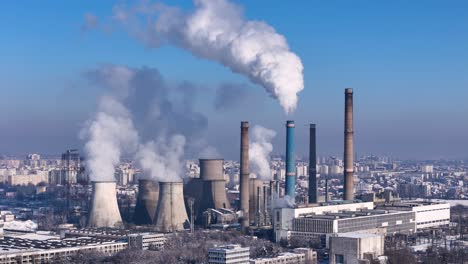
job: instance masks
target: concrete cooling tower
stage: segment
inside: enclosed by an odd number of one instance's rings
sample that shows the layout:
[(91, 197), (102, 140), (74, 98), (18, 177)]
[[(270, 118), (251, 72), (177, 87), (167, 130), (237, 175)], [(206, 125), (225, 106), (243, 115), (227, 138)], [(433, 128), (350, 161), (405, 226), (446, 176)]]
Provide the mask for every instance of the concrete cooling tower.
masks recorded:
[(140, 179), (139, 184), (137, 201), (135, 209), (134, 218), (134, 223), (138, 225), (149, 225), (154, 223), (154, 219), (156, 211), (158, 205), (159, 191), (159, 185), (156, 181), (144, 179)]
[(122, 226), (122, 219), (119, 210), (117, 201), (116, 190), (116, 182), (112, 181), (92, 181), (92, 191), (91, 208), (90, 213), (88, 219), (88, 227), (117, 227)]
[(184, 230), (189, 228), (190, 226), (187, 213), (184, 202), (183, 195), (183, 182), (159, 182), (159, 198), (158, 205), (155, 216), (155, 229), (160, 232), (172, 232)]
[(215, 209), (220, 208), (231, 208), (226, 194), (226, 183), (224, 179), (223, 159), (199, 159), (200, 167), (200, 177), (203, 182), (203, 196), (201, 205), (201, 209), (204, 210), (211, 208)]

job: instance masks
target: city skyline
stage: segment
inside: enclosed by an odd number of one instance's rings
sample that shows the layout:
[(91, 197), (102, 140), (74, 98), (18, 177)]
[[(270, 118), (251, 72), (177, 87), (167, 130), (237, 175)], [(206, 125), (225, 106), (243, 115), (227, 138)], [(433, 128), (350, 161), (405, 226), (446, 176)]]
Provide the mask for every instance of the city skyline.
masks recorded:
[[(208, 60), (197, 58), (186, 51), (170, 46), (150, 50), (109, 21), (115, 3), (62, 3), (54, 1), (39, 4), (32, 2), (24, 6), (11, 2), (5, 4), (2, 25), (16, 25), (5, 30), (0, 46), (0, 54), (5, 60), (0, 69), (0, 83), (4, 95), (0, 101), (0, 152), (11, 155), (38, 152), (48, 154), (59, 153), (67, 148), (78, 148), (82, 150), (85, 142), (77, 136), (87, 119), (94, 113), (98, 97), (104, 91), (88, 81), (84, 74), (105, 65), (121, 65), (135, 69), (146, 67), (157, 70), (172, 89), (187, 81), (195, 87), (197, 97), (192, 108), (206, 118), (198, 136), (204, 139), (226, 159), (238, 159), (237, 139), (238, 124), (242, 119), (272, 129), (278, 134), (273, 140), (273, 154), (284, 154), (285, 121), (291, 119), (296, 121), (297, 155), (307, 156), (308, 123), (317, 123), (317, 152), (326, 155), (341, 153), (343, 146), (343, 88), (352, 87), (355, 92), (355, 151), (359, 154), (381, 154), (404, 159), (467, 159), (468, 127), (465, 121), (468, 110), (463, 99), (467, 97), (466, 61), (468, 54), (465, 49), (468, 39), (464, 25), (468, 19), (463, 15), (468, 5), (459, 0), (449, 4), (431, 1), (421, 5), (400, 1), (384, 4), (360, 3), (310, 3), (300, 2), (293, 5), (278, 3), (266, 9), (263, 2), (234, 1), (244, 8), (246, 19), (264, 21), (287, 39), (290, 49), (300, 57), (304, 66), (305, 89), (300, 93), (296, 113), (285, 115), (277, 101), (270, 98), (264, 90), (244, 77)], [(188, 2), (177, 1), (169, 3), (190, 11), (193, 7)], [(219, 86), (229, 86), (223, 100), (217, 102)], [(40, 6), (45, 8), (43, 13), (33, 11)], [(16, 14), (22, 14), (24, 19), (18, 21)]]

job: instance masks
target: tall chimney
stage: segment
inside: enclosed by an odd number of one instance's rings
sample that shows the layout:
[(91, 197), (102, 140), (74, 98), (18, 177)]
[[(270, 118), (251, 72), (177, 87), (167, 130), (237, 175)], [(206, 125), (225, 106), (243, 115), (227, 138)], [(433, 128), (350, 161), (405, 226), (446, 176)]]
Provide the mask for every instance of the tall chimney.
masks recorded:
[(287, 121), (286, 126), (287, 131), (286, 136), (286, 185), (285, 187), (286, 191), (286, 195), (291, 197), (295, 197), (295, 169), (294, 146), (294, 128), (295, 126), (294, 121)]
[(257, 210), (256, 214), (257, 214), (256, 224), (257, 226), (261, 226), (261, 187), (259, 187), (261, 186), (257, 187), (257, 204), (256, 208)]
[(317, 203), (317, 185), (316, 164), (316, 125), (314, 124), (310, 124), (310, 129), (309, 162), (309, 180), (308, 199), (309, 203)]
[(249, 219), (249, 152), (249, 136), (248, 134), (249, 124), (246, 120), (241, 123), (241, 132), (240, 155), (240, 209), (243, 214), (242, 223), (241, 223), (243, 230), (249, 227), (250, 220)]
[(346, 88), (345, 91), (345, 120), (344, 153), (344, 168), (345, 166), (344, 175), (344, 195), (343, 200), (354, 200), (354, 176), (353, 153), (354, 153), (353, 146), (353, 92), (352, 88)]
[(123, 224), (118, 206), (117, 198), (116, 193), (116, 181), (92, 181), (92, 192), (91, 209), (89, 215), (88, 222), (87, 226), (92, 228), (105, 227), (119, 227)]

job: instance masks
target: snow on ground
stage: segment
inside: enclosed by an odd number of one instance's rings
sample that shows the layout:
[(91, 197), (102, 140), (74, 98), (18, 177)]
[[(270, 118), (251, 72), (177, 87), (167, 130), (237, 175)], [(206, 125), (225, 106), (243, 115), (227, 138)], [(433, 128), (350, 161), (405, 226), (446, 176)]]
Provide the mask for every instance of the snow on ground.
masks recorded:
[(22, 221), (14, 220), (16, 221), (4, 222), (4, 229), (10, 230), (23, 231), (27, 231), (29, 232), (36, 231), (38, 227), (37, 223), (33, 222), (32, 220)]

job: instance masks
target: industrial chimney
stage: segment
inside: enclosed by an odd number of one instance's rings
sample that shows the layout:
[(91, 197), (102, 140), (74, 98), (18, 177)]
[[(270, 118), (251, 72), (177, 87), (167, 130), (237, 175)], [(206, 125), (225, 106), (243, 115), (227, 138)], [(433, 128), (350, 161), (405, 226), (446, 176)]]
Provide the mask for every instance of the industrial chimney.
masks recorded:
[(345, 118), (344, 153), (344, 168), (345, 166), (344, 175), (344, 200), (354, 200), (354, 176), (353, 153), (354, 153), (353, 146), (353, 92), (352, 88), (346, 88), (345, 91)]
[(240, 154), (240, 209), (242, 212), (243, 216), (241, 225), (244, 230), (249, 227), (249, 192), (249, 134), (248, 136), (249, 123), (244, 120), (241, 124), (241, 131)]
[(135, 209), (134, 218), (134, 223), (138, 225), (149, 225), (154, 223), (154, 218), (156, 211), (158, 203), (159, 193), (159, 185), (156, 181), (152, 180), (144, 179), (140, 179), (139, 182), (138, 194), (137, 201)]
[(189, 228), (190, 226), (187, 213), (184, 202), (183, 195), (183, 182), (159, 182), (159, 198), (158, 205), (155, 216), (155, 227), (157, 231), (162, 232), (172, 232), (184, 230)]
[(87, 226), (95, 228), (102, 227), (119, 227), (123, 224), (122, 221), (118, 206), (116, 192), (116, 181), (92, 181), (92, 191), (91, 208), (88, 220)]
[(294, 121), (287, 121), (286, 126), (286, 182), (285, 191), (286, 195), (291, 197), (295, 197), (295, 168), (294, 145), (294, 128), (295, 126)]
[(206, 209), (211, 208), (215, 209), (222, 208), (231, 208), (226, 194), (226, 182), (224, 178), (224, 172), (223, 167), (224, 159), (199, 159), (200, 169), (200, 178), (203, 182), (203, 193), (201, 201), (200, 210), (202, 214)]
[(310, 129), (309, 162), (309, 181), (308, 198), (308, 202), (311, 203), (317, 203), (317, 189), (316, 158), (316, 125), (314, 124), (310, 124)]

